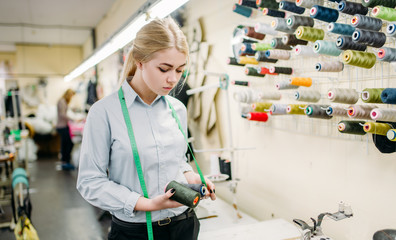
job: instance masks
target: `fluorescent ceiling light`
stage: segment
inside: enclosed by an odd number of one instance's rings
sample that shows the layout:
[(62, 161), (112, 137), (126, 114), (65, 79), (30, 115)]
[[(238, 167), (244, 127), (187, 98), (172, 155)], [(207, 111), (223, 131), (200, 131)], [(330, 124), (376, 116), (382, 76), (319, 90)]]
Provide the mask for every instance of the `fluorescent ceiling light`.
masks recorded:
[[(120, 31), (112, 37), (89, 57), (85, 60), (76, 68), (64, 77), (64, 81), (70, 81), (75, 78), (79, 76), (89, 69), (93, 67), (100, 62), (112, 54), (125, 46), (130, 42), (136, 37), (136, 33), (146, 24), (152, 20), (146, 20), (146, 16), (145, 12), (141, 13)], [(158, 18), (164, 18), (183, 5), (190, 0), (161, 0), (147, 10), (147, 12), (151, 19)]]

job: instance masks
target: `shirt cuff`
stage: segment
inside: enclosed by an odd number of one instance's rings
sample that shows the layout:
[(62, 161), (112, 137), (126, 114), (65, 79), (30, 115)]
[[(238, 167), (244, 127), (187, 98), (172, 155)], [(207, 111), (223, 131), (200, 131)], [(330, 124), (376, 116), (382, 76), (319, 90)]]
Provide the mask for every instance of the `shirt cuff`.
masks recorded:
[(124, 214), (129, 217), (134, 217), (135, 215), (135, 207), (138, 200), (138, 199), (142, 196), (135, 192), (131, 192), (131, 193), (128, 197), (125, 203), (124, 208)]

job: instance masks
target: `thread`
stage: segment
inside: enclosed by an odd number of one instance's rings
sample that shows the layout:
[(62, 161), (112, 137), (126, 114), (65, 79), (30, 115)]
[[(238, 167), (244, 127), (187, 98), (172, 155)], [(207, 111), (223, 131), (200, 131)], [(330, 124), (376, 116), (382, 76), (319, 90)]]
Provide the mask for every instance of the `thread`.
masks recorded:
[(281, 98), (281, 94), (277, 91), (267, 91), (263, 92), (260, 92), (258, 96), (259, 96), (259, 99), (264, 100), (280, 100)]
[(338, 61), (334, 61), (328, 62), (330, 61), (325, 62), (321, 61), (322, 62), (318, 62), (315, 66), (315, 70), (321, 72), (339, 72), (343, 71), (344, 65), (342, 62)]
[(305, 109), (305, 111), (304, 111), (307, 116), (311, 118), (327, 119), (331, 119), (333, 117), (328, 115), (327, 114), (325, 109), (327, 109), (328, 105), (319, 105), (309, 104)]
[(311, 8), (315, 5), (324, 5), (324, 1), (322, 0), (296, 0), (296, 5), (300, 7), (307, 8)]
[(271, 49), (266, 51), (265, 54), (266, 57), (272, 59), (276, 59), (289, 60), (290, 58), (290, 52), (283, 50)]
[(226, 61), (227, 64), (230, 65), (241, 66), (245, 66), (242, 64), (238, 63), (238, 60), (234, 57), (228, 57)]
[(262, 11), (263, 15), (268, 16), (282, 18), (286, 17), (285, 16), (285, 12), (272, 9), (267, 8), (263, 8)]
[(205, 196), (207, 191), (207, 189), (204, 184), (181, 184), (199, 193), (201, 198)]
[(339, 11), (346, 14), (353, 15), (357, 14), (366, 15), (368, 12), (368, 8), (362, 5), (361, 3), (349, 2), (343, 0), (339, 2), (338, 7), (338, 11)]
[(351, 21), (352, 26), (356, 28), (374, 31), (378, 31), (381, 30), (382, 26), (382, 20), (375, 18), (370, 17), (359, 14), (355, 14)]
[(385, 88), (365, 88), (362, 92), (361, 94), (361, 98), (363, 102), (368, 103), (383, 103), (381, 99), (381, 94), (384, 89)]
[(239, 56), (251, 56), (255, 55), (256, 51), (252, 49), (252, 45), (249, 43), (245, 44), (243, 44), (242, 43), (241, 48), (239, 52)]
[(271, 22), (271, 26), (274, 30), (287, 33), (294, 33), (294, 30), (289, 28), (287, 25), (286, 20), (287, 19), (281, 18), (276, 18)]
[(308, 77), (293, 77), (289, 80), (290, 84), (298, 86), (302, 86), (309, 87), (312, 85), (312, 79)]
[(303, 14), (305, 10), (305, 8), (297, 6), (294, 2), (285, 1), (281, 1), (279, 4), (279, 8), (283, 10), (299, 14)]
[(256, 112), (266, 112), (270, 109), (273, 104), (268, 102), (256, 102), (251, 105), (253, 111)]
[(294, 92), (294, 96), (295, 100), (299, 101), (310, 102), (317, 102), (320, 100), (321, 96), (320, 92), (315, 90), (300, 90)]
[(377, 106), (367, 105), (353, 105), (349, 107), (347, 111), (348, 116), (352, 118), (365, 119), (370, 119), (370, 112)]
[(266, 122), (268, 119), (268, 114), (264, 112), (249, 112), (251, 113), (244, 114), (241, 116), (251, 121), (255, 121)]
[(251, 76), (260, 77), (264, 77), (265, 75), (266, 74), (262, 74), (258, 73), (257, 69), (254, 67), (245, 67), (244, 71), (246, 75)]
[(277, 82), (275, 86), (278, 90), (282, 90), (295, 89), (299, 88), (299, 86), (293, 85), (288, 81), (281, 81)]
[(293, 34), (287, 34), (282, 37), (282, 40), (283, 44), (292, 46), (301, 45), (307, 45), (308, 43), (308, 41), (297, 39), (295, 35)]
[(269, 73), (274, 74), (280, 74), (291, 75), (293, 73), (293, 69), (289, 67), (280, 67), (273, 66), (269, 67)]
[(267, 57), (266, 56), (265, 52), (261, 51), (257, 51), (259, 52), (256, 52), (255, 59), (260, 62), (264, 62), (275, 63), (279, 60), (277, 59), (271, 59)]
[(371, 119), (378, 121), (385, 121), (396, 122), (396, 110), (394, 109), (387, 109), (375, 108), (374, 110), (373, 108), (370, 114)]
[(257, 0), (239, 0), (238, 3), (238, 4), (246, 7), (257, 8), (256, 1)]
[(248, 64), (258, 65), (258, 61), (254, 58), (250, 57), (240, 56), (238, 60), (238, 63), (243, 65)]
[(338, 131), (341, 133), (359, 135), (365, 135), (366, 133), (361, 125), (365, 124), (364, 123), (364, 121), (353, 121), (343, 120), (338, 123)]
[(286, 110), (287, 114), (304, 115), (305, 115), (304, 109), (308, 106), (305, 104), (288, 104)]
[(292, 47), (283, 43), (282, 38), (273, 38), (271, 41), (271, 47), (274, 49), (291, 50), (292, 48)]
[(333, 56), (339, 56), (342, 52), (341, 50), (336, 47), (336, 43), (331, 41), (317, 40), (315, 43), (313, 48), (314, 52), (319, 54)]
[(250, 82), (249, 81), (245, 81), (235, 80), (230, 82), (232, 83), (231, 84), (239, 86), (250, 86)]
[(266, 34), (275, 36), (278, 35), (278, 32), (271, 27), (271, 25), (263, 23), (256, 23), (254, 29), (255, 27), (255, 32), (262, 33), (262, 34)]
[(377, 54), (377, 58), (382, 61), (384, 61), (391, 62), (396, 61), (396, 49), (394, 48), (384, 47), (380, 49), (379, 50)]
[(260, 40), (263, 40), (264, 39), (266, 35), (262, 33), (256, 32), (254, 27), (253, 27), (247, 26), (249, 27), (244, 27), (243, 29), (245, 36)]
[(250, 7), (244, 6), (238, 4), (234, 4), (233, 8), (233, 12), (237, 13), (248, 18), (255, 18), (259, 16), (259, 11), (258, 11), (255, 9)]
[(396, 104), (396, 88), (386, 88), (382, 91), (381, 95), (381, 99), (383, 103), (392, 104)]
[(294, 47), (294, 52), (296, 56), (307, 57), (319, 57), (320, 55), (314, 52), (312, 48), (312, 47), (302, 45), (298, 45)]
[(367, 69), (371, 68), (375, 65), (376, 59), (376, 58), (375, 54), (366, 52), (363, 52), (351, 50), (348, 50), (344, 51), (343, 56), (342, 58), (344, 63), (347, 64), (360, 67), (367, 68)]
[(317, 40), (323, 40), (324, 38), (324, 30), (315, 28), (303, 26), (299, 26), (296, 30), (296, 34), (295, 32), (297, 38), (300, 39), (308, 41), (314, 42)]
[(348, 50), (348, 49), (352, 50), (361, 51), (365, 51), (367, 47), (366, 45), (361, 44), (354, 42), (350, 36), (339, 36), (336, 41), (336, 47), (341, 50)]
[(372, 122), (365, 122), (363, 128), (366, 133), (371, 133), (379, 135), (386, 136), (388, 131), (389, 130), (393, 127), (392, 126), (386, 123)]
[(394, 0), (362, 0), (362, 5), (366, 7), (374, 7), (378, 5), (381, 5), (386, 7), (395, 8), (396, 6), (396, 1)]
[(270, 114), (273, 115), (283, 115), (287, 114), (286, 110), (287, 106), (287, 104), (273, 104), (270, 109)]
[(377, 6), (373, 8), (372, 13), (372, 14), (374, 17), (389, 21), (395, 21), (396, 19), (396, 11), (395, 9), (382, 6)]
[(257, 7), (262, 8), (278, 9), (279, 5), (279, 3), (278, 3), (274, 0), (257, 0), (256, 3)]
[(339, 12), (337, 10), (325, 7), (318, 5), (314, 5), (310, 10), (310, 17), (323, 21), (328, 22), (336, 22), (339, 16)]
[(343, 106), (331, 105), (333, 106), (329, 106), (326, 110), (326, 113), (330, 116), (340, 116), (345, 117), (347, 116), (347, 112)]
[(263, 67), (257, 67), (256, 69), (258, 73), (263, 74), (278, 75), (278, 73), (271, 72), (269, 68)]
[(396, 129), (390, 129), (389, 131), (388, 129), (387, 135), (386, 135), (389, 140), (392, 141), (396, 141)]
[(313, 27), (314, 25), (314, 19), (310, 17), (304, 16), (292, 15), (286, 19), (286, 23), (288, 27), (289, 28), (294, 30), (301, 26)]
[(333, 23), (329, 23), (327, 30), (332, 33), (339, 34), (343, 35), (352, 36), (353, 32), (355, 31), (355, 27), (351, 26), (347, 24), (344, 24), (332, 22)]
[(258, 51), (265, 51), (269, 49), (272, 49), (271, 44), (265, 43), (253, 43), (251, 46), (253, 50)]
[(175, 181), (171, 181), (171, 182), (167, 184), (165, 191), (167, 191), (172, 188), (176, 190), (175, 193), (169, 198), (171, 199), (187, 206), (191, 208), (195, 208), (198, 204), (200, 200), (200, 194), (197, 192)]
[(329, 100), (333, 102), (349, 104), (354, 104), (359, 100), (359, 96), (358, 92), (354, 89), (340, 88), (331, 88), (330, 90), (329, 88), (327, 95)]
[(388, 23), (386, 30), (388, 36), (395, 37), (396, 37), (396, 24), (394, 23)]
[(257, 102), (259, 99), (259, 92), (250, 88), (246, 88), (243, 90), (234, 92), (233, 97), (235, 101), (242, 103), (250, 103)]

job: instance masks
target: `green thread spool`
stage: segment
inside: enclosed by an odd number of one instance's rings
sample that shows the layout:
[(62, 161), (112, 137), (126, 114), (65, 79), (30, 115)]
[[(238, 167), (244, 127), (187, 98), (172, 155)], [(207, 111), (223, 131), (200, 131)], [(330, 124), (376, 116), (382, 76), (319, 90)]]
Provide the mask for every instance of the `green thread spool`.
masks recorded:
[(252, 49), (258, 51), (265, 51), (271, 49), (272, 49), (271, 44), (267, 43), (255, 43), (253, 44), (252, 45)]
[(252, 104), (252, 108), (254, 112), (269, 112), (267, 111), (271, 108), (272, 104), (273, 103), (263, 102), (257, 102)]
[(289, 104), (286, 109), (287, 114), (294, 114), (301, 115), (305, 115), (305, 111), (303, 110), (308, 106), (305, 104)]
[(325, 35), (324, 30), (310, 27), (302, 26), (300, 26), (296, 29), (295, 34), (298, 39), (314, 42), (317, 40), (323, 40)]
[(373, 122), (366, 122), (363, 127), (364, 131), (368, 133), (371, 133), (384, 136), (387, 136), (387, 132), (393, 127), (390, 125), (385, 123)]
[(376, 57), (374, 53), (363, 52), (359, 51), (350, 50), (346, 50), (345, 52), (344, 50), (343, 56), (342, 58), (344, 63), (347, 64), (359, 67), (367, 68), (367, 69), (371, 68), (375, 65), (376, 61)]
[(384, 89), (385, 88), (367, 88), (362, 91), (361, 96), (362, 101), (366, 103), (383, 103), (381, 99), (381, 94)]
[(392, 141), (396, 141), (396, 129), (390, 129), (389, 131), (388, 129), (387, 135), (386, 135), (389, 140)]
[(343, 120), (338, 123), (338, 131), (341, 133), (359, 135), (365, 135), (366, 133), (363, 128), (362, 125), (366, 122), (362, 121), (351, 121)]
[(383, 6), (392, 8), (396, 7), (396, 0), (362, 0), (362, 5), (366, 7), (374, 7), (378, 5), (382, 5)]
[(396, 9), (382, 6), (377, 6), (373, 8), (372, 13), (372, 14), (374, 17), (389, 21), (396, 21)]
[(253, 67), (245, 67), (245, 74), (249, 76), (264, 77), (265, 75), (266, 74), (262, 74), (258, 73), (257, 68)]
[(191, 208), (195, 208), (198, 204), (200, 200), (200, 193), (197, 192), (188, 187), (181, 184), (175, 181), (170, 181), (166, 187), (165, 192), (166, 192), (170, 189), (175, 189), (175, 193), (170, 197), (170, 199), (178, 202)]

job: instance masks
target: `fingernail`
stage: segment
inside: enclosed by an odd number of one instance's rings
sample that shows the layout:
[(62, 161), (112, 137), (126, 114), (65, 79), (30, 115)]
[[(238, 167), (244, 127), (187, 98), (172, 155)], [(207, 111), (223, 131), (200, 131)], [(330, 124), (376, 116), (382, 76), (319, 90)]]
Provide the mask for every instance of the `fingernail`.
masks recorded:
[(171, 193), (174, 193), (175, 191), (175, 189), (171, 189)]
[(210, 188), (209, 192), (210, 190), (210, 193), (214, 193), (213, 192)]
[(213, 189), (213, 193), (215, 193), (215, 189)]

